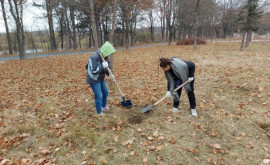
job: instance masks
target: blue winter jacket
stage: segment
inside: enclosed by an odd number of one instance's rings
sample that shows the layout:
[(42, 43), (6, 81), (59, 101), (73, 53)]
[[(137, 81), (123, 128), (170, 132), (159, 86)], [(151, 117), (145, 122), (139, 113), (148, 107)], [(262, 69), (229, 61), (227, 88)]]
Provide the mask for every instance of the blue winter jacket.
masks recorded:
[[(100, 56), (99, 57), (100, 51), (100, 49), (98, 49), (95, 53), (94, 55), (90, 56), (88, 63), (86, 66), (87, 71), (86, 82), (89, 84), (93, 84), (98, 83), (104, 80), (105, 76), (106, 73), (107, 77), (109, 74), (107, 70), (103, 68), (102, 64), (102, 60)], [(108, 63), (110, 67), (110, 63), (108, 57), (105, 58), (105, 59)]]

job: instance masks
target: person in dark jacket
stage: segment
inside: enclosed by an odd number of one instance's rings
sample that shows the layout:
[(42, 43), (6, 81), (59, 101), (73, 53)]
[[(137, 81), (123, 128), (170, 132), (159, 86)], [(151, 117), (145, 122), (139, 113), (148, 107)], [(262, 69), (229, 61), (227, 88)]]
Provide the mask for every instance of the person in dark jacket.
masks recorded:
[(160, 58), (160, 66), (165, 72), (166, 77), (168, 81), (168, 86), (167, 90), (166, 97), (170, 97), (172, 95), (174, 96), (173, 111), (174, 112), (178, 112), (178, 107), (180, 103), (180, 99), (182, 88), (180, 88), (177, 92), (173, 93), (172, 93), (174, 89), (178, 87), (183, 83), (187, 81), (189, 81), (189, 83), (184, 86), (186, 92), (188, 96), (192, 116), (197, 117), (196, 105), (196, 101), (194, 91), (194, 81), (195, 65), (193, 62), (187, 61), (183, 61), (177, 58), (173, 57), (171, 58)]
[[(90, 57), (87, 65), (86, 66), (87, 71), (86, 82), (89, 84), (93, 91), (95, 96), (95, 104), (96, 110), (98, 114), (104, 116), (103, 112), (108, 110), (110, 109), (107, 104), (108, 90), (105, 80), (105, 73), (113, 82), (115, 79), (114, 75), (109, 74), (107, 69), (109, 66), (109, 61), (108, 56), (109, 56), (115, 52), (114, 48), (109, 42), (105, 42), (100, 49), (99, 49), (91, 56)], [(101, 56), (100, 58), (100, 54), (102, 55), (105, 60), (105, 62), (103, 62)]]

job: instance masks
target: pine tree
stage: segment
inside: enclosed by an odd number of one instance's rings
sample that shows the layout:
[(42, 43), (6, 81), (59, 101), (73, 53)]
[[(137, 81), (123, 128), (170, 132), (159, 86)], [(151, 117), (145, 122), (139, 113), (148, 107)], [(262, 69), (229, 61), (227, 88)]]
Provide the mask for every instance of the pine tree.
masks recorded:
[(247, 37), (245, 46), (247, 47), (249, 46), (249, 42), (251, 39), (252, 30), (253, 31), (257, 31), (259, 27), (258, 25), (259, 23), (259, 19), (261, 16), (262, 12), (258, 10), (259, 2), (259, 0), (248, 0), (247, 3), (240, 11), (237, 19), (236, 22), (240, 23), (241, 27), (241, 30), (243, 34), (242, 41), (240, 49), (242, 51), (244, 43), (245, 38), (245, 34), (247, 33), (246, 37)]

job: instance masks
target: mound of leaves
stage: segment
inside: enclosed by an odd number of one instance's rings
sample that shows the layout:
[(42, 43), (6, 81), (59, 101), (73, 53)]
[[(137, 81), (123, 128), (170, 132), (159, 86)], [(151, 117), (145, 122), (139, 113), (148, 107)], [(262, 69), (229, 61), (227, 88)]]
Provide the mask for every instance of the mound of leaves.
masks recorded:
[[(194, 43), (194, 39), (186, 39), (184, 40), (179, 41), (175, 44), (178, 45), (193, 45)], [(205, 45), (206, 43), (206, 41), (202, 39), (198, 38), (197, 41), (197, 45)]]

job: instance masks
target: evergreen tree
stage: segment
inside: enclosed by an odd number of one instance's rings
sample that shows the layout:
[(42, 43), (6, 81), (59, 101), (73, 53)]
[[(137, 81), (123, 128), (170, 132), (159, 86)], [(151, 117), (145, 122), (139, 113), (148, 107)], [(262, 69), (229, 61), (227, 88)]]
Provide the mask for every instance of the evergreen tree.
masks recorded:
[(250, 40), (251, 42), (251, 37), (252, 31), (257, 31), (259, 28), (259, 18), (260, 18), (262, 13), (258, 8), (259, 4), (259, 0), (248, 0), (247, 3), (240, 11), (237, 19), (236, 22), (240, 23), (241, 27), (241, 30), (243, 34), (242, 41), (240, 49), (242, 51), (244, 43), (245, 35), (247, 32), (246, 38), (247, 36), (246, 43), (246, 47), (248, 47)]

